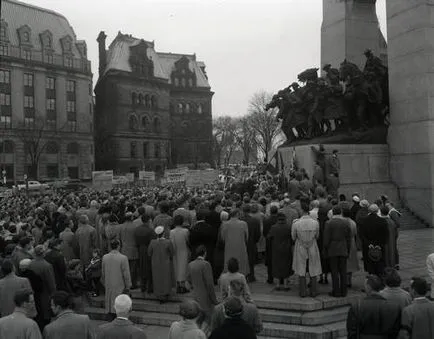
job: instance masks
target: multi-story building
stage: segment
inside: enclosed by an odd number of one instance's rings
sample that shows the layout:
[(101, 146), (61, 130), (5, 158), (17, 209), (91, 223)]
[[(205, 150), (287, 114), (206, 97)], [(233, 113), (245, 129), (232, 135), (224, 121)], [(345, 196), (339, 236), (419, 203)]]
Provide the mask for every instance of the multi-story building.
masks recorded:
[(95, 88), (96, 100), (95, 125), (96, 131), (96, 164), (99, 169), (113, 169), (119, 172), (137, 172), (141, 169), (153, 170), (159, 172), (168, 166), (179, 164), (197, 164), (205, 162), (211, 163), (212, 120), (211, 103), (213, 93), (210, 89), (204, 63), (196, 60), (196, 55), (164, 53), (156, 52), (154, 43), (119, 33), (106, 50), (106, 34), (102, 32), (98, 35), (99, 51), (99, 79)]
[(65, 17), (55, 12), (12, 0), (2, 0), (1, 9), (0, 38), (0, 164), (8, 179), (22, 180), (24, 175), (35, 178), (90, 178), (94, 165), (93, 120), (92, 78), (90, 62), (87, 58), (87, 47), (85, 41), (77, 40), (74, 31)]

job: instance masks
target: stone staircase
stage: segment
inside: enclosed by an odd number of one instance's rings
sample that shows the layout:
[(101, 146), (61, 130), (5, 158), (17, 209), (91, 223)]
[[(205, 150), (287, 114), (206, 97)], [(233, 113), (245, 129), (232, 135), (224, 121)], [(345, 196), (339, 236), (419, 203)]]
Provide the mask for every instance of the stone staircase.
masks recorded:
[(410, 230), (426, 228), (430, 227), (430, 225), (428, 224), (413, 213), (412, 211), (405, 207), (404, 207), (397, 208), (401, 214), (400, 222), (400, 226), (401, 230)]
[[(360, 297), (362, 293), (351, 291), (347, 297), (338, 299), (324, 295), (313, 298), (301, 298), (288, 295), (272, 295), (264, 294), (254, 295), (255, 302), (258, 307), (263, 324), (265, 329), (258, 336), (262, 339), (292, 338), (311, 339), (334, 339), (346, 337), (346, 321), (349, 305)], [(137, 324), (169, 327), (173, 321), (181, 320), (178, 314), (179, 304), (183, 298), (191, 298), (191, 296), (182, 297), (177, 295), (172, 297), (167, 303), (161, 304), (152, 296), (146, 296), (138, 291), (132, 291), (133, 311), (130, 319)], [(94, 320), (105, 320), (106, 316), (104, 308), (104, 297), (92, 298), (89, 305), (84, 311)]]

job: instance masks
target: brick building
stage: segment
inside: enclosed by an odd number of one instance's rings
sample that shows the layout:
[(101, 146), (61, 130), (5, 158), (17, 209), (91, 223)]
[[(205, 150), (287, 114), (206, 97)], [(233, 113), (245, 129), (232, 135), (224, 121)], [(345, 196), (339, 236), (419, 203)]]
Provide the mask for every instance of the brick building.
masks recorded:
[(98, 169), (113, 169), (119, 173), (132, 172), (137, 173), (140, 169), (153, 170), (159, 172), (170, 166), (178, 164), (196, 164), (204, 162), (211, 163), (212, 117), (211, 108), (212, 94), (203, 62), (197, 61), (195, 55), (164, 53), (156, 52), (154, 43), (119, 33), (106, 50), (106, 34), (102, 32), (98, 35), (99, 51), (99, 78), (95, 89), (96, 99), (95, 126), (96, 130), (95, 143), (96, 165)]
[(66, 18), (58, 13), (13, 0), (1, 0), (0, 44), (0, 165), (5, 170), (8, 180), (22, 180), (24, 175), (36, 178), (90, 178), (94, 163), (92, 85), (92, 75), (85, 42), (77, 39), (73, 30)]

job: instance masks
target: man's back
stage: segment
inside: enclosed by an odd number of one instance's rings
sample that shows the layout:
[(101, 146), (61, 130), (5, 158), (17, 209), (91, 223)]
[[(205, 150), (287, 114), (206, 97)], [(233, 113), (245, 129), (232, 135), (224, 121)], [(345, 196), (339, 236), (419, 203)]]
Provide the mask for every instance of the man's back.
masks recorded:
[(131, 321), (124, 319), (117, 318), (110, 323), (100, 326), (99, 331), (98, 339), (146, 339), (147, 337), (144, 331), (135, 326)]
[(14, 297), (16, 291), (23, 290), (32, 290), (29, 280), (26, 278), (16, 276), (13, 272), (0, 280), (0, 316), (3, 317), (12, 314), (15, 308)]
[(44, 339), (74, 339), (78, 338), (87, 339), (94, 339), (94, 334), (91, 325), (89, 317), (86, 315), (81, 315), (77, 314), (70, 310), (68, 310), (60, 314), (55, 320), (45, 327), (44, 332)]
[(222, 325), (214, 330), (209, 338), (210, 339), (224, 339), (231, 338), (242, 339), (256, 339), (256, 334), (253, 328), (242, 319), (240, 318), (229, 318), (224, 321)]
[(400, 328), (400, 317), (401, 311), (399, 305), (388, 302), (388, 301), (378, 293), (373, 293), (352, 306), (349, 311), (347, 319), (347, 339), (354, 339), (373, 338), (374, 336), (378, 336), (378, 338), (396, 338)]
[(37, 323), (33, 320), (25, 316), (25, 314), (21, 312), (15, 312), (0, 319), (0, 338), (10, 339), (42, 339), (42, 337)]
[(387, 287), (381, 291), (380, 294), (381, 295), (388, 300), (399, 305), (401, 309), (411, 304), (412, 300), (412, 298), (410, 294), (406, 291), (399, 287)]
[(348, 256), (351, 234), (350, 226), (347, 220), (337, 217), (333, 217), (332, 219), (326, 222), (324, 233), (323, 245), (326, 250), (326, 254), (330, 257), (335, 256)]
[(434, 338), (434, 303), (425, 298), (416, 298), (412, 304), (403, 309), (402, 314), (400, 338), (423, 339), (430, 339)]

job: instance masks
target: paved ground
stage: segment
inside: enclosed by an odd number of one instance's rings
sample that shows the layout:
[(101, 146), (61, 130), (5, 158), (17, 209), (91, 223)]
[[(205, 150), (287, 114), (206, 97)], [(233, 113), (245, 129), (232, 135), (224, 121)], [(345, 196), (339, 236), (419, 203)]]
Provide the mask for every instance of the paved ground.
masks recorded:
[[(399, 238), (400, 266), (400, 274), (403, 281), (402, 287), (408, 287), (410, 281), (413, 276), (420, 276), (427, 277), (426, 264), (426, 258), (429, 254), (434, 252), (434, 229), (420, 229), (418, 230), (401, 231)], [(250, 285), (254, 299), (255, 294), (267, 295), (270, 300), (278, 300), (283, 295), (291, 295), (295, 296), (298, 294), (297, 281), (296, 277), (291, 279), (291, 291), (285, 292), (281, 292), (273, 291), (273, 286), (266, 284), (266, 267), (261, 264), (256, 267), (256, 276), (258, 281)], [(142, 326), (148, 335), (148, 338), (159, 339), (167, 339), (168, 328), (153, 326)], [(360, 291), (363, 287), (365, 274), (362, 270), (354, 275), (353, 284), (353, 290)], [(327, 285), (320, 285), (320, 290), (321, 294), (327, 294), (331, 288), (331, 284)], [(94, 321), (96, 326), (104, 322)], [(362, 262), (360, 262), (360, 267), (363, 267)]]

